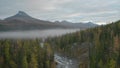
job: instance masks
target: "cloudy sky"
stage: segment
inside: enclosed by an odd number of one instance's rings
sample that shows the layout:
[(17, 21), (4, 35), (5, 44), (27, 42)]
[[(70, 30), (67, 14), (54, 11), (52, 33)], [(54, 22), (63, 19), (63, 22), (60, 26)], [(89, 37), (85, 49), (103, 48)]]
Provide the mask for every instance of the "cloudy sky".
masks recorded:
[(53, 21), (57, 20), (62, 21), (60, 20), (65, 20), (73, 22), (84, 22), (89, 21), (97, 23), (103, 23), (107, 22), (107, 23), (118, 20), (120, 19), (120, 0), (0, 0), (0, 19), (3, 19), (10, 16), (15, 14), (19, 11), (23, 11), (27, 13), (31, 16), (39, 19)]

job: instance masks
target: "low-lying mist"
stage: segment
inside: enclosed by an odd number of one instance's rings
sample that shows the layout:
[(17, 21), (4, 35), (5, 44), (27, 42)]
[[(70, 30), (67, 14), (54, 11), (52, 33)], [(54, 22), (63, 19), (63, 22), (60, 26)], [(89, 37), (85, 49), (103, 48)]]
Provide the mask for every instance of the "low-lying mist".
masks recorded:
[(48, 29), (46, 30), (36, 30), (22, 31), (14, 31), (4, 32), (0, 32), (0, 39), (28, 39), (41, 38), (53, 37), (63, 35), (69, 33), (75, 32), (79, 30), (80, 29)]

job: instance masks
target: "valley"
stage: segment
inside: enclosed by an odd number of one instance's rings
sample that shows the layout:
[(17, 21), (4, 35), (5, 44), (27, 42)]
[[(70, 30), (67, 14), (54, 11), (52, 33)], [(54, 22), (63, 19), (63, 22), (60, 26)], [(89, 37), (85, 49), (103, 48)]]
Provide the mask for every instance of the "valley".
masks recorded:
[[(33, 32), (25, 32), (25, 34), (22, 31), (23, 35), (23, 38), (22, 35), (19, 38), (17, 35), (21, 33), (18, 30), (18, 34), (15, 32), (14, 32), (10, 34), (14, 36), (7, 37), (7, 33), (8, 35), (11, 33), (4, 32), (3, 33), (4, 36), (6, 33), (6, 37), (1, 35), (0, 46), (0, 63), (1, 63), (0, 67), (3, 68), (9, 67), (13, 67), (20, 68), (18, 67), (27, 68), (31, 67), (36, 68), (40, 68), (38, 67), (47, 68), (89, 68), (87, 67), (94, 68), (98, 67), (103, 68), (119, 68), (119, 60), (120, 56), (119, 47), (120, 47), (119, 42), (120, 37), (119, 33), (120, 25), (120, 21), (116, 21), (116, 22), (106, 25), (88, 29), (84, 30), (61, 30), (62, 29), (54, 30), (56, 29), (50, 30), (46, 30), (39, 33), (39, 31)], [(31, 36), (36, 34), (37, 33), (39, 34), (36, 36), (31, 37)], [(24, 35), (27, 34), (28, 37), (25, 37)], [(47, 35), (43, 36), (44, 35), (45, 34), (49, 34)], [(50, 35), (50, 32), (51, 33), (53, 34)], [(16, 36), (17, 38), (15, 38), (15, 34)], [(40, 37), (37, 36), (41, 35)]]
[(0, 68), (120, 68), (120, 0), (0, 0)]

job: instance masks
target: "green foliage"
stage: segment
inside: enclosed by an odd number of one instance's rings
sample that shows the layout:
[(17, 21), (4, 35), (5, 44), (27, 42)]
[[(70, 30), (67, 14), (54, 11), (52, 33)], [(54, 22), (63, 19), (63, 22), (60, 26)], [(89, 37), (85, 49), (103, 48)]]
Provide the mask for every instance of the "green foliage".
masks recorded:
[(35, 55), (33, 53), (31, 56), (31, 60), (29, 64), (29, 68), (38, 68), (38, 64), (36, 58), (35, 60)]
[[(41, 47), (40, 42), (40, 40), (0, 40), (0, 68), (55, 68), (54, 55), (54, 53), (55, 52), (63, 54), (66, 56), (68, 56), (71, 58), (77, 58), (80, 63), (79, 67), (82, 68), (87, 68), (88, 65), (91, 68), (120, 68), (120, 21), (117, 21), (117, 22), (110, 24), (109, 24), (105, 26), (101, 26), (85, 30), (77, 31), (79, 32), (67, 34), (59, 37), (52, 38), (48, 38), (47, 41), (48, 42), (45, 42), (43, 47)], [(52, 44), (52, 48), (51, 46)], [(53, 53), (53, 49), (54, 51)]]
[[(85, 64), (87, 63), (89, 64), (90, 68), (120, 68), (120, 21), (116, 21), (118, 22), (113, 23), (103, 26), (103, 25), (98, 27), (92, 28), (85, 30), (78, 31), (78, 32), (65, 35), (51, 39), (48, 39), (48, 41), (52, 46), (53, 44), (53, 47), (55, 51), (63, 54), (67, 56), (72, 57), (79, 59), (80, 60), (80, 62), (89, 61), (85, 63)], [(80, 59), (78, 58), (80, 57), (84, 54), (89, 54), (89, 59), (88, 58), (84, 58)], [(88, 60), (82, 60), (84, 59), (88, 59)], [(80, 65), (84, 65), (84, 64), (80, 64)], [(79, 66), (82, 67), (84, 66)]]
[(50, 67), (54, 65), (55, 64), (51, 64), (54, 62), (53, 53), (50, 45), (47, 44), (46, 47), (42, 48), (41, 49), (40, 40), (0, 40), (0, 68), (52, 68)]
[(21, 64), (21, 68), (28, 68), (27, 56), (26, 58), (26, 56), (22, 56), (24, 57), (20, 60), (22, 60)]
[(17, 64), (12, 60), (10, 62), (10, 68), (17, 68)]

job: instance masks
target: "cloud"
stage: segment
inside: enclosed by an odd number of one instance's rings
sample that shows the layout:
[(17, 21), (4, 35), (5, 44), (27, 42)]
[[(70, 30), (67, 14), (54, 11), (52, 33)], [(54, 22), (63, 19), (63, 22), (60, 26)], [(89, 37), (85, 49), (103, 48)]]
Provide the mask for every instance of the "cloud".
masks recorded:
[(57, 20), (68, 20), (73, 22), (86, 21), (90, 21), (88, 20), (95, 22), (109, 22), (117, 20), (120, 18), (120, 7), (119, 9), (120, 5), (120, 0), (10, 0), (12, 1), (4, 0), (0, 0), (0, 18), (4, 18), (12, 15), (16, 13), (20, 10), (27, 12), (27, 13), (36, 18), (42, 19), (44, 20), (48, 20), (52, 21)]

